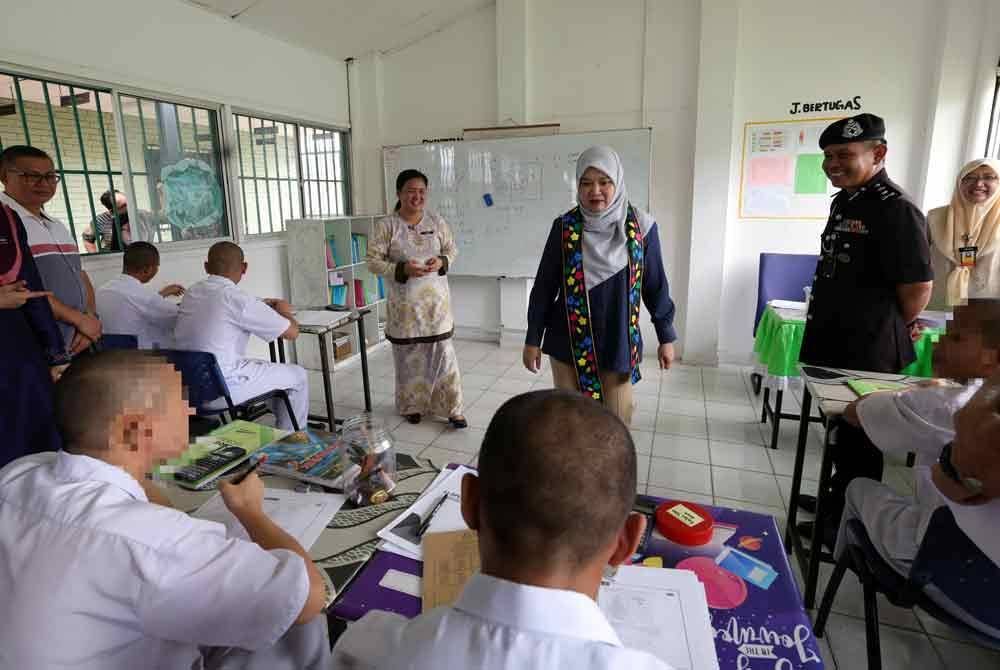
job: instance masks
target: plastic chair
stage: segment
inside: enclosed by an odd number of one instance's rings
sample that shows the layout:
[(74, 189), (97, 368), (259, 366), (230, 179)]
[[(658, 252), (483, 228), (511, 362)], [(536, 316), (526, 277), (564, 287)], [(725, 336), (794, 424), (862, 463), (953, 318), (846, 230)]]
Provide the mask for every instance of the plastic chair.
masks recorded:
[(138, 341), (136, 335), (120, 334), (102, 334), (98, 342), (98, 347), (100, 351), (122, 349), (138, 349)]
[[(179, 370), (188, 393), (187, 400), (196, 410), (199, 417), (217, 417), (225, 423), (227, 411), (231, 420), (242, 419), (251, 421), (271, 410), (262, 403), (277, 397), (284, 403), (294, 430), (299, 431), (299, 427), (286, 391), (282, 389), (276, 389), (249, 399), (238, 405), (233, 403), (223, 375), (213, 354), (207, 352), (161, 349), (156, 352), (163, 356)], [(224, 406), (220, 406), (220, 400), (224, 400)]]
[(775, 299), (799, 301), (804, 299), (803, 288), (812, 285), (818, 259), (818, 255), (800, 254), (761, 253), (759, 257), (757, 304), (753, 332), (756, 336), (757, 327), (768, 302)]
[(996, 604), (995, 596), (1000, 588), (1000, 570), (959, 528), (949, 507), (943, 505), (934, 512), (908, 576), (901, 575), (883, 560), (871, 541), (861, 521), (856, 519), (849, 520), (847, 528), (847, 546), (830, 579), (817, 615), (814, 631), (817, 637), (822, 637), (837, 589), (847, 569), (856, 573), (863, 587), (868, 663), (869, 670), (881, 670), (877, 593), (882, 593), (895, 605), (906, 608), (919, 607), (936, 619), (962, 632), (984, 646), (1000, 651), (1000, 639), (985, 634), (952, 615), (926, 594), (927, 587), (932, 587), (962, 610), (989, 627), (1000, 629), (1000, 608)]

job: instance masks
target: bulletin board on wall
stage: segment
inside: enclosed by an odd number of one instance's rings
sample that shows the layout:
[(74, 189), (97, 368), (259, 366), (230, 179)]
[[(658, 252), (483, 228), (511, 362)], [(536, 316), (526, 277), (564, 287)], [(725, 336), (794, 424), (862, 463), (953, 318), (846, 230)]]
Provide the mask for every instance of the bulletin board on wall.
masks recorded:
[(826, 127), (839, 118), (814, 118), (782, 121), (748, 122), (744, 124), (739, 201), (739, 217), (746, 219), (826, 219), (829, 211), (830, 197), (837, 189), (831, 186), (822, 168), (823, 154), (818, 145), (819, 136)]

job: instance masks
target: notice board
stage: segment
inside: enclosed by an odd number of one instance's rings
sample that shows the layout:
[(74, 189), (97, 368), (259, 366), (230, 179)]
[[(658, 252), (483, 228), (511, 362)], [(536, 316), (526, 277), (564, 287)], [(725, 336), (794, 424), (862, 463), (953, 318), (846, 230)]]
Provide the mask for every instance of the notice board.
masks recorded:
[(822, 169), (823, 154), (818, 145), (819, 137), (823, 130), (838, 118), (784, 120), (782, 121), (748, 122), (744, 125), (739, 200), (739, 217), (749, 219), (826, 219), (829, 211), (830, 196), (838, 190), (831, 186)]

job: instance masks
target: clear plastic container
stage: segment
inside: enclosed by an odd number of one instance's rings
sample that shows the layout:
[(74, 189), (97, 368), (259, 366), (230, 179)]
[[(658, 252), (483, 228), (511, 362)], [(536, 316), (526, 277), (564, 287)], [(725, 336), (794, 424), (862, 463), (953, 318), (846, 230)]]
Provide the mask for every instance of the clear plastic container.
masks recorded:
[(345, 446), (341, 453), (341, 458), (345, 475), (343, 490), (349, 500), (360, 506), (382, 503), (388, 500), (396, 485), (396, 462), (392, 436), (381, 421), (367, 413), (346, 419), (341, 429), (341, 437)]

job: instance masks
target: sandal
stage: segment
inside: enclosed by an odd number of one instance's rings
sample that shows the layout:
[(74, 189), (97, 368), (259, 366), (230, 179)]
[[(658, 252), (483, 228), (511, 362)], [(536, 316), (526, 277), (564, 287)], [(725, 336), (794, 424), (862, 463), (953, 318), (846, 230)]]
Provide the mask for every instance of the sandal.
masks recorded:
[(464, 416), (459, 416), (457, 417), (450, 417), (448, 420), (451, 425), (456, 429), (462, 429), (468, 427), (468, 422)]
[(419, 424), (422, 418), (421, 414), (417, 413), (412, 414), (404, 415), (407, 421), (411, 424)]

